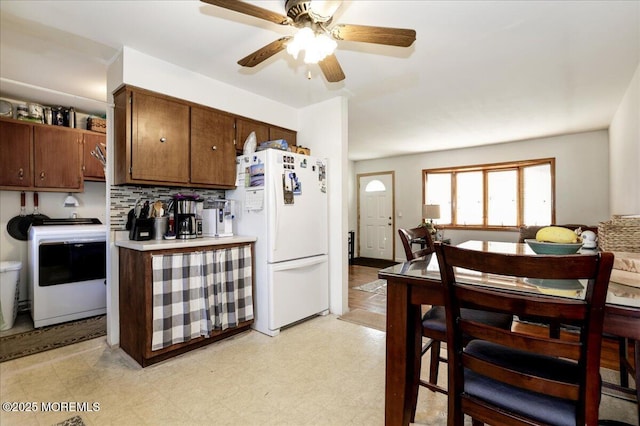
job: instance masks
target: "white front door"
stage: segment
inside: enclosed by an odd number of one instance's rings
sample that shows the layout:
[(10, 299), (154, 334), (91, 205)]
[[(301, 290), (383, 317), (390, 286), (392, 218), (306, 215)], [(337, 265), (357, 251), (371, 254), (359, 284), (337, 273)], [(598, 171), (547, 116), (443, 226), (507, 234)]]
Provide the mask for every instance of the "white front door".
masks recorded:
[(359, 256), (363, 257), (393, 260), (394, 239), (393, 234), (394, 226), (393, 203), (393, 172), (385, 172), (380, 174), (358, 175), (358, 181), (359, 195), (358, 200), (359, 222)]

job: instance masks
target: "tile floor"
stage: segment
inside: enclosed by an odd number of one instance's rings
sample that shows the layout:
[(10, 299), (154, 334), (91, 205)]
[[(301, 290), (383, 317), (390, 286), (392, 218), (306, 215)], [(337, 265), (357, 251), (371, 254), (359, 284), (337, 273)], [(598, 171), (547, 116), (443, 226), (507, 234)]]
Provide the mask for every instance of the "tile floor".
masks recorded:
[[(34, 413), (0, 412), (0, 425), (51, 425), (79, 414), (87, 425), (382, 425), (384, 421), (384, 375), (385, 333), (339, 320), (333, 315), (315, 318), (285, 330), (273, 338), (251, 331), (191, 352), (165, 362), (143, 369), (118, 349), (108, 348), (104, 337), (0, 364), (0, 402), (35, 402), (39, 411)], [(417, 419), (422, 424), (445, 425), (446, 397), (421, 389)], [(99, 411), (77, 413), (72, 411), (41, 412), (42, 403), (60, 402), (99, 403)], [(617, 400), (607, 404), (606, 417), (634, 422), (634, 405)]]
[(0, 337), (4, 337), (15, 334), (29, 331), (34, 330), (34, 325), (29, 312), (19, 312), (16, 318), (12, 327), (8, 330), (0, 331)]

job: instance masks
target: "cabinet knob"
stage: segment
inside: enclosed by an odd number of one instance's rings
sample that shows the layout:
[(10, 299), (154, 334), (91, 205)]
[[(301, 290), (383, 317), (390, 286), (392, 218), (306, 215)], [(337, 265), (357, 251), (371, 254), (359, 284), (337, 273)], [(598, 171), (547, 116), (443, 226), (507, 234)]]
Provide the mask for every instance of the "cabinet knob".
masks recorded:
[(19, 174), (19, 178), (21, 181), (24, 177), (24, 170), (25, 169), (21, 168), (19, 170), (18, 176)]
[(217, 146), (212, 146), (212, 150), (214, 151), (217, 150)]
[(40, 179), (43, 180), (44, 180), (46, 176), (45, 177), (45, 173), (43, 170), (40, 174)]
[(161, 144), (162, 143), (166, 142), (166, 138), (165, 137), (161, 137), (160, 140)]

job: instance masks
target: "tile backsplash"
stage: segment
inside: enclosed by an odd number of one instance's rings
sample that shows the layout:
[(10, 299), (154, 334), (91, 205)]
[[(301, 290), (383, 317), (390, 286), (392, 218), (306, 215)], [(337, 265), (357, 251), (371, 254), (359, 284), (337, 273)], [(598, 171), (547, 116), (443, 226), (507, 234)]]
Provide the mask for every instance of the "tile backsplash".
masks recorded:
[(199, 194), (203, 199), (212, 198), (225, 198), (225, 190), (183, 188), (151, 187), (111, 185), (110, 190), (111, 194), (110, 199), (110, 210), (111, 230), (125, 230), (128, 213), (135, 205), (138, 200), (152, 203), (159, 200), (165, 202), (171, 199), (173, 195), (178, 193), (191, 194)]

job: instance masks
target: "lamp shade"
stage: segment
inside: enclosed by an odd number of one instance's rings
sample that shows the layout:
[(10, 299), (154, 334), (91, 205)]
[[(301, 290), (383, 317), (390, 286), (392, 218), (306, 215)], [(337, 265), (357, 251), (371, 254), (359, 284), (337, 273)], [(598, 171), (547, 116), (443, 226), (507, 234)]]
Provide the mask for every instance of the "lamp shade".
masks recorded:
[(439, 219), (440, 217), (440, 205), (434, 204), (424, 204), (422, 208), (422, 215), (424, 219)]

